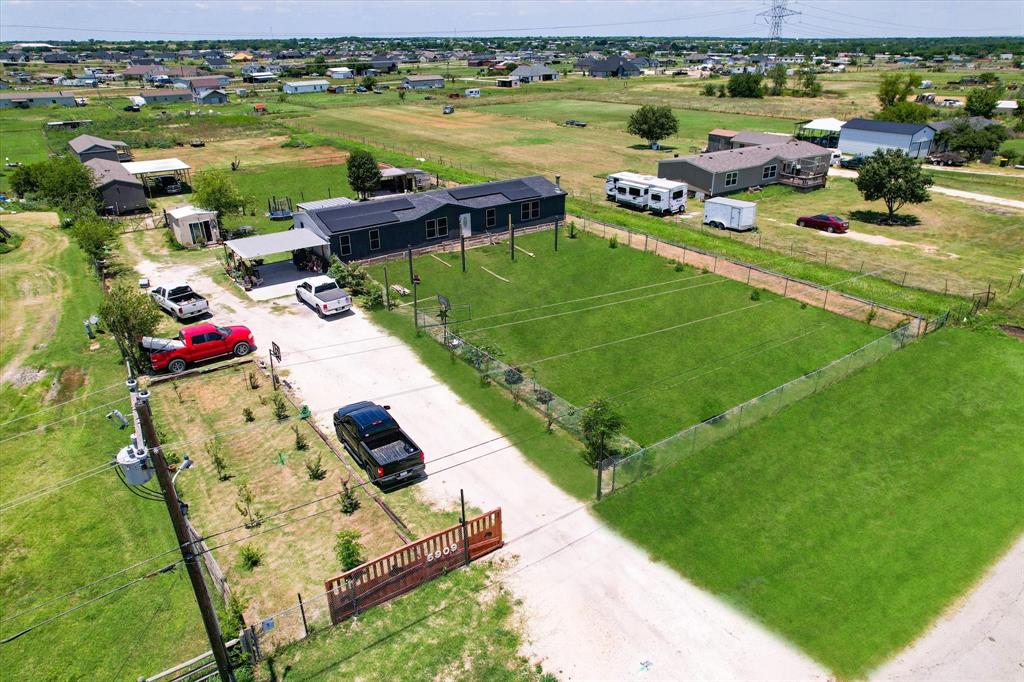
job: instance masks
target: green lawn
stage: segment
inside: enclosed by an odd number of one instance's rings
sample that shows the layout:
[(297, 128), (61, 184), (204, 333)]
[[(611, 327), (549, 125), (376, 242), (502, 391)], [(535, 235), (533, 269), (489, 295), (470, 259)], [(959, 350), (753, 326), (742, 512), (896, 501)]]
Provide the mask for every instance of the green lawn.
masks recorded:
[(318, 632), (309, 638), (278, 650), (255, 668), (255, 679), (261, 682), (286, 679), (290, 681), (371, 679), (375, 680), (454, 679), (484, 682), (510, 682), (514, 680), (552, 680), (519, 654), (521, 639), (513, 614), (514, 602), (509, 593), (500, 587), (489, 588), (490, 571), (481, 564), (439, 578), (384, 606), (379, 606), (341, 625)]
[[(638, 107), (632, 104), (569, 99), (546, 100), (530, 100), (518, 103), (486, 105), (475, 108), (490, 113), (560, 123), (568, 119), (586, 120), (588, 126), (625, 130), (630, 115)], [(674, 113), (679, 123), (679, 133), (661, 142), (663, 146), (676, 147), (684, 153), (690, 153), (690, 148), (697, 146), (701, 148), (706, 144), (708, 132), (716, 127), (729, 129), (792, 133), (794, 124), (791, 120), (746, 115), (676, 109)]]
[[(9, 504), (22, 496), (108, 462), (129, 439), (103, 416), (114, 407), (128, 413), (127, 392), (121, 387), (93, 395), (86, 394), (124, 381), (124, 369), (114, 342), (102, 336), (97, 349), (90, 349), (81, 321), (97, 311), (101, 290), (76, 246), (61, 247), (56, 228), (21, 227), (26, 243), (16, 251), (0, 256), (4, 277), (0, 310), (5, 331), (4, 370), (16, 365), (47, 370), (42, 378), (19, 388), (5, 382), (0, 389), (5, 421), (26, 417), (0, 427), (0, 439), (9, 439), (0, 446), (0, 504)], [(175, 539), (163, 504), (134, 497), (110, 470), (2, 512), (0, 531), (0, 609), (6, 617), (175, 546)], [(156, 576), (1, 646), (0, 666), (23, 679), (123, 679), (152, 674), (205, 649), (201, 622), (187, 581), (180, 567), (168, 574)], [(175, 560), (174, 553), (158, 560), (0, 625), (4, 637)], [(18, 308), (45, 294), (57, 282), (66, 295), (32, 308), (27, 319)], [(41, 341), (19, 362), (20, 346), (36, 326), (43, 326)], [(57, 420), (66, 420), (26, 435), (17, 435)], [(83, 397), (62, 407), (46, 409), (74, 397)], [(27, 326), (7, 334), (16, 320)]]
[(1024, 195), (1024, 175), (1000, 175), (937, 170), (930, 173), (936, 185), (954, 189), (975, 192), (1012, 199), (1021, 200)]
[(756, 617), (844, 677), (861, 677), (913, 640), (995, 560), (1024, 529), (1024, 441), (1020, 436), (1020, 407), (1024, 402), (1024, 345), (998, 331), (947, 329), (928, 337), (840, 383), (597, 504), (597, 513), (631, 539), (690, 579)]
[(272, 221), (266, 216), (268, 198), (272, 196), (292, 198), (293, 206), (301, 202), (340, 196), (355, 198), (355, 194), (349, 185), (347, 177), (347, 166), (343, 164), (316, 166), (299, 163), (279, 163), (273, 164), (242, 166), (240, 170), (231, 174), (231, 178), (237, 185), (242, 194), (256, 198), (256, 216), (229, 218), (229, 224), (251, 224), (261, 233), (288, 229), (292, 224), (290, 220)]
[[(500, 348), (504, 362), (521, 366), (526, 374), (576, 406), (601, 398), (610, 399), (626, 418), (626, 433), (640, 443), (652, 442), (705, 419), (854, 350), (882, 334), (879, 329), (762, 291), (754, 301), (751, 287), (687, 267), (676, 270), (668, 260), (623, 246), (613, 250), (605, 240), (586, 235), (570, 241), (563, 233), (558, 254), (553, 253), (551, 231), (517, 239), (517, 246), (536, 254), (535, 259), (519, 251), (515, 263), (508, 261), (506, 245), (488, 246), (468, 251), (468, 273), (460, 272), (458, 253), (417, 258), (415, 267), (422, 280), (418, 293), (428, 307), (435, 293), (447, 295), (454, 305), (471, 304), (473, 320), (452, 326), (475, 345)], [(390, 279), (408, 284), (404, 262), (390, 268)], [(383, 282), (382, 267), (371, 268), (373, 275)], [(483, 268), (511, 281), (502, 282)]]

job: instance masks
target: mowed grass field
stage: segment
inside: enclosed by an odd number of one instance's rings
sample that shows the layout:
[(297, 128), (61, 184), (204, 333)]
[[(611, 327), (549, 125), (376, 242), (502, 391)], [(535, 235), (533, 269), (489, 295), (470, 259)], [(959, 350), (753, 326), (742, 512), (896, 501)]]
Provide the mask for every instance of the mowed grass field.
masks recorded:
[[(0, 402), (4, 407), (0, 435), (0, 587), (1, 637), (8, 637), (75, 606), (83, 608), (0, 646), (0, 668), (20, 679), (132, 679), (164, 669), (205, 649), (201, 621), (183, 569), (151, 577), (90, 605), (86, 602), (180, 558), (164, 505), (135, 497), (119, 483), (114, 470), (100, 468), (128, 443), (128, 433), (103, 417), (113, 408), (128, 413), (125, 371), (114, 341), (102, 334), (93, 348), (80, 322), (97, 311), (102, 295), (84, 256), (55, 225), (57, 216), (41, 212), (0, 217), (0, 224), (26, 237), (19, 249), (0, 256), (0, 326), (3, 342)], [(86, 471), (94, 474), (44, 494), (34, 495)], [(116, 577), (100, 579), (146, 559), (151, 560)], [(51, 599), (95, 582), (92, 586), (63, 598)]]
[(634, 542), (699, 585), (763, 621), (844, 678), (860, 678), (917, 637), (983, 573), (1024, 530), (1024, 443), (1020, 431), (1020, 406), (1024, 404), (1024, 344), (996, 330), (943, 329), (851, 377), (597, 504), (596, 512)]
[[(744, 284), (705, 273), (623, 245), (613, 250), (607, 241), (586, 234), (569, 240), (563, 230), (558, 254), (552, 252), (553, 234), (548, 232), (517, 238), (516, 244), (536, 257), (518, 251), (515, 263), (508, 260), (506, 244), (468, 250), (468, 273), (462, 274), (458, 252), (417, 258), (414, 266), (422, 281), (418, 293), (424, 308), (437, 305), (432, 296), (443, 293), (455, 305), (470, 304), (473, 320), (453, 323), (453, 328), (473, 344), (500, 349), (502, 361), (522, 367), (523, 372), (573, 404), (582, 406), (596, 399), (609, 399), (626, 420), (625, 433), (642, 444), (658, 440), (823, 365), (883, 334), (882, 330), (765, 292), (757, 292)], [(390, 281), (408, 285), (405, 262), (396, 262), (389, 271)], [(383, 282), (382, 265), (370, 269)]]

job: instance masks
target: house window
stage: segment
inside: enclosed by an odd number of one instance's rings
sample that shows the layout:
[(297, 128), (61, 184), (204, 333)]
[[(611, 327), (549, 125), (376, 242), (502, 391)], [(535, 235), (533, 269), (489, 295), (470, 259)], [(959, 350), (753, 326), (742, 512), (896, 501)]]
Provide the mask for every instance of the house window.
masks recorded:
[(426, 239), (436, 239), (446, 237), (448, 236), (448, 226), (446, 217), (442, 217), (436, 219), (426, 220)]
[(523, 202), (521, 205), (521, 220), (525, 221), (539, 218), (540, 213), (539, 208), (539, 203), (538, 199), (533, 201)]
[(351, 239), (350, 235), (341, 235), (338, 240), (339, 246), (340, 255), (345, 256), (350, 255), (352, 251), (351, 246)]
[(485, 214), (485, 224), (487, 228), (491, 228), (496, 226), (496, 209), (492, 208), (487, 208)]
[(374, 229), (369, 231), (368, 235), (369, 237), (369, 247), (371, 251), (379, 250), (381, 246), (380, 238), (380, 234), (378, 229)]
[(735, 186), (738, 182), (738, 172), (728, 172), (725, 177), (725, 187)]
[(776, 163), (763, 168), (762, 177), (763, 180), (771, 179), (777, 176), (778, 167)]

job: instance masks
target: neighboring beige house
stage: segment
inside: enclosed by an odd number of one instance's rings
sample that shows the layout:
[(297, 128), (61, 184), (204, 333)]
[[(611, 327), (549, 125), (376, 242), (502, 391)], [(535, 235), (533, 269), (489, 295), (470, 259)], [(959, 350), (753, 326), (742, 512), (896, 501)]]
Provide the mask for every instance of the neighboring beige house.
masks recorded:
[(221, 242), (218, 220), (216, 212), (196, 207), (192, 205), (183, 205), (165, 212), (165, 222), (172, 232), (177, 242), (186, 247), (201, 246), (211, 242)]

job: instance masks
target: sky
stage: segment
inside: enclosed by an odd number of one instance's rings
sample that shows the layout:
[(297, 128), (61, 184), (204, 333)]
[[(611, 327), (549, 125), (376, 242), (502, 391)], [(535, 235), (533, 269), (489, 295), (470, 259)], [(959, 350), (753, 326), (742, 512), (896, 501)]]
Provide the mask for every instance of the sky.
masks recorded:
[[(767, 36), (768, 26), (758, 13), (767, 10), (770, 0), (219, 0), (0, 0), (0, 41), (112, 39), (181, 39), (315, 37), (347, 35), (390, 37), (425, 36), (485, 36), (632, 35), (655, 36)], [(788, 0), (788, 8), (798, 13), (788, 17), (781, 32), (784, 37), (975, 36), (998, 35), (1024, 36), (1024, 0)]]

